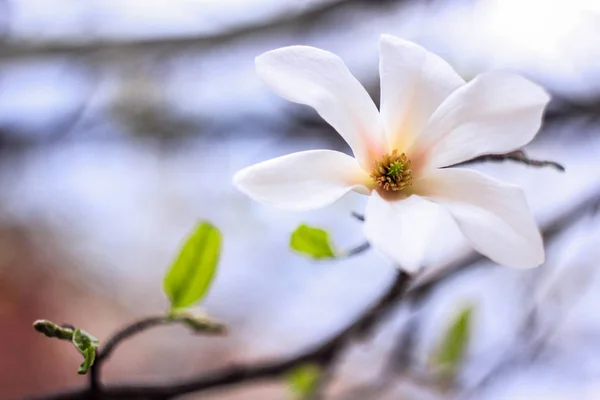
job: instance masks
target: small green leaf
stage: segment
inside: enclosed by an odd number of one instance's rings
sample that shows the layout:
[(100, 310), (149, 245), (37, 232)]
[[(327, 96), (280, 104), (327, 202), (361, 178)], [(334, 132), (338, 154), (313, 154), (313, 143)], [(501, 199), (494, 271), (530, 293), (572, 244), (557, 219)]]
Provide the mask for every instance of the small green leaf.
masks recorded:
[(90, 334), (78, 328), (74, 332), (72, 340), (73, 344), (82, 355), (85, 358), (77, 372), (79, 374), (86, 374), (94, 363), (96, 352), (96, 348), (98, 347), (99, 343), (98, 339)]
[(291, 235), (290, 247), (297, 252), (315, 259), (335, 258), (335, 253), (332, 247), (329, 233), (322, 229), (309, 226), (301, 223)]
[(452, 379), (456, 374), (466, 354), (468, 348), (470, 337), (472, 321), (473, 307), (469, 306), (463, 309), (455, 318), (449, 326), (433, 358), (434, 365), (443, 379)]
[(87, 373), (92, 366), (95, 360), (96, 353), (96, 349), (93, 347), (89, 347), (83, 352), (82, 353), (84, 360), (80, 366), (77, 372), (78, 374), (82, 375), (87, 374)]
[(76, 328), (73, 335), (72, 342), (77, 349), (81, 352), (87, 351), (87, 349), (91, 348), (95, 348), (99, 346), (99, 341), (97, 338), (83, 330)]
[(213, 225), (207, 222), (201, 222), (184, 244), (178, 256), (165, 277), (163, 284), (164, 290), (171, 303), (171, 311), (187, 307), (195, 303), (205, 296), (212, 281), (217, 268), (221, 247), (221, 234)]
[(318, 388), (320, 378), (323, 370), (316, 364), (306, 364), (298, 367), (287, 374), (287, 381), (291, 390), (298, 399), (308, 399), (313, 396)]

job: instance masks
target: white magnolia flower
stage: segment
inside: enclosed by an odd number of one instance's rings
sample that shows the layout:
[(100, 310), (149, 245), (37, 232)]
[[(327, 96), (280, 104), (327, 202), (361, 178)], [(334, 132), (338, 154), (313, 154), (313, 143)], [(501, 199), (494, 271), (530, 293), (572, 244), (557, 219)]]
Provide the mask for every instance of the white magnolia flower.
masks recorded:
[(523, 192), (520, 188), (500, 182), (476, 171), (458, 168), (443, 168), (481, 155), (504, 153), (521, 148), (532, 140), (540, 127), (543, 111), (550, 98), (542, 88), (515, 74), (503, 72), (484, 73), (467, 83), (441, 58), (417, 45), (385, 34), (380, 43), (381, 108), (380, 113), (368, 94), (338, 56), (320, 49), (303, 46), (286, 47), (267, 52), (256, 58), (256, 70), (267, 85), (279, 95), (291, 101), (312, 106), (349, 144), (356, 158), (331, 150), (304, 151), (262, 162), (238, 172), (234, 178), (235, 185), (255, 200), (288, 209), (307, 210), (329, 205), (350, 191), (370, 195), (365, 212), (365, 235), (372, 245), (410, 272), (418, 269), (435, 219), (430, 207), (436, 205), (449, 212), (462, 232), (476, 250), (500, 264), (516, 267), (538, 266), (545, 260), (542, 239), (530, 212)]

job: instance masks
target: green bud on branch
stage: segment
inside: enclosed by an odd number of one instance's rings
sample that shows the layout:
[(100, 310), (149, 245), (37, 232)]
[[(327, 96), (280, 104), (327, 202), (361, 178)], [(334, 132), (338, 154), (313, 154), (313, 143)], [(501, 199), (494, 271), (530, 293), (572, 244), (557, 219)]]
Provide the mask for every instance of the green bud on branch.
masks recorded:
[(60, 326), (47, 320), (36, 320), (33, 324), (34, 329), (38, 332), (43, 334), (48, 337), (71, 341), (73, 337), (74, 330), (72, 328)]
[(99, 345), (98, 339), (92, 335), (78, 328), (75, 328), (60, 326), (48, 320), (38, 320), (33, 323), (34, 329), (38, 332), (43, 334), (48, 337), (71, 342), (74, 346), (82, 355), (84, 359), (78, 371), (78, 374), (86, 374), (93, 364), (96, 356), (96, 350)]

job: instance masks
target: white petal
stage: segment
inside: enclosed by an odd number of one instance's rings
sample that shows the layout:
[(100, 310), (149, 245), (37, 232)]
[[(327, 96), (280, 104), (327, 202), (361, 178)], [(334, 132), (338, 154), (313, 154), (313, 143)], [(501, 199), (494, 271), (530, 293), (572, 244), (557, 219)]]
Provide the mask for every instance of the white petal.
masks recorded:
[(451, 94), (433, 114), (424, 133), (419, 137), (418, 144), (419, 149), (426, 152), (431, 167), (443, 167), (471, 159), (480, 155), (505, 153), (523, 147), (533, 139), (540, 127), (544, 108), (549, 100), (548, 94), (539, 86), (524, 78), (514, 74), (502, 72), (491, 72), (477, 77)]
[(461, 230), (476, 250), (499, 264), (512, 267), (533, 267), (544, 263), (544, 250), (542, 238), (530, 211), (523, 191), (518, 187), (500, 182), (478, 172), (464, 169), (451, 168), (432, 171), (430, 175), (415, 183), (415, 191), (439, 204), (450, 212)]
[(360, 167), (355, 159), (343, 153), (327, 150), (313, 150), (290, 154), (253, 165), (236, 173), (233, 179), (234, 183), (240, 190), (259, 202), (293, 210), (307, 210), (322, 207), (332, 203), (351, 190), (363, 193), (370, 191), (361, 184), (369, 182), (369, 178)]
[(422, 131), (430, 117), (436, 109), (454, 90), (465, 84), (464, 80), (456, 73), (450, 65), (438, 56), (413, 43), (388, 35), (382, 35), (380, 43), (381, 110), (382, 119), (386, 135), (390, 148), (403, 150), (407, 148), (417, 135)]
[(437, 214), (438, 207), (426, 200), (414, 195), (400, 201), (388, 202), (374, 190), (368, 201), (365, 214), (365, 236), (372, 246), (396, 263), (398, 267), (410, 273), (416, 272), (421, 266), (427, 245)]
[(370, 167), (372, 154), (376, 157), (385, 152), (383, 135), (378, 110), (369, 95), (364, 88), (351, 73), (339, 57), (327, 51), (307, 46), (290, 46), (267, 52), (256, 58), (256, 70), (260, 77), (274, 92), (291, 101), (311, 106), (344, 138), (363, 167)]

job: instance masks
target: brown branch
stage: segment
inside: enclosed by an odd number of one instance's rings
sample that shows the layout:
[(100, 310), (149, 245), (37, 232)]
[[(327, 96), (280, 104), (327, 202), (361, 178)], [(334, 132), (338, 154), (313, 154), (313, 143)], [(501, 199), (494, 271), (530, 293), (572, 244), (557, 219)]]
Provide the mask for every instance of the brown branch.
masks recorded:
[(530, 166), (541, 167), (552, 167), (564, 173), (565, 169), (564, 166), (554, 161), (530, 159), (523, 150), (517, 150), (504, 154), (497, 154), (483, 155), (461, 163), (455, 164), (448, 168), (472, 164), (474, 163), (492, 161), (499, 162), (508, 160), (522, 163)]
[(544, 124), (556, 123), (560, 123), (573, 118), (584, 118), (592, 121), (600, 117), (600, 97), (598, 94), (594, 97), (586, 100), (578, 100), (561, 97), (555, 94), (553, 97), (554, 106), (547, 110), (544, 116)]
[(334, 259), (346, 258), (349, 258), (363, 253), (370, 249), (370, 247), (371, 247), (369, 242), (365, 242), (348, 250), (343, 252)]
[(98, 353), (95, 362), (90, 370), (89, 379), (90, 390), (93, 392), (97, 392), (101, 391), (100, 374), (101, 368), (104, 362), (108, 359), (119, 344), (135, 335), (157, 326), (173, 323), (174, 321), (167, 316), (153, 316), (138, 321), (130, 325), (119, 331), (110, 338)]
[[(93, 390), (86, 388), (37, 398), (47, 400), (87, 399), (91, 397), (103, 399), (169, 399), (186, 394), (244, 382), (251, 380), (255, 381), (276, 378), (281, 376), (297, 367), (307, 363), (314, 363), (324, 366), (328, 366), (332, 364), (343, 350), (351, 339), (361, 339), (368, 335), (393, 308), (397, 301), (403, 297), (410, 282), (410, 276), (406, 273), (398, 270), (395, 280), (374, 305), (369, 308), (345, 328), (319, 345), (297, 355), (279, 360), (260, 363), (249, 366), (239, 366), (229, 367), (206, 374), (199, 377), (173, 384), (140, 386), (100, 386)], [(107, 347), (101, 354), (101, 361), (107, 358), (119, 342), (145, 329), (161, 324), (162, 321), (151, 318), (139, 322), (125, 329), (109, 340)]]
[(110, 338), (99, 353), (95, 364), (100, 364), (110, 357), (119, 344), (137, 334), (149, 329), (157, 326), (169, 324), (175, 322), (167, 316), (153, 316), (138, 321), (130, 325), (119, 331)]

